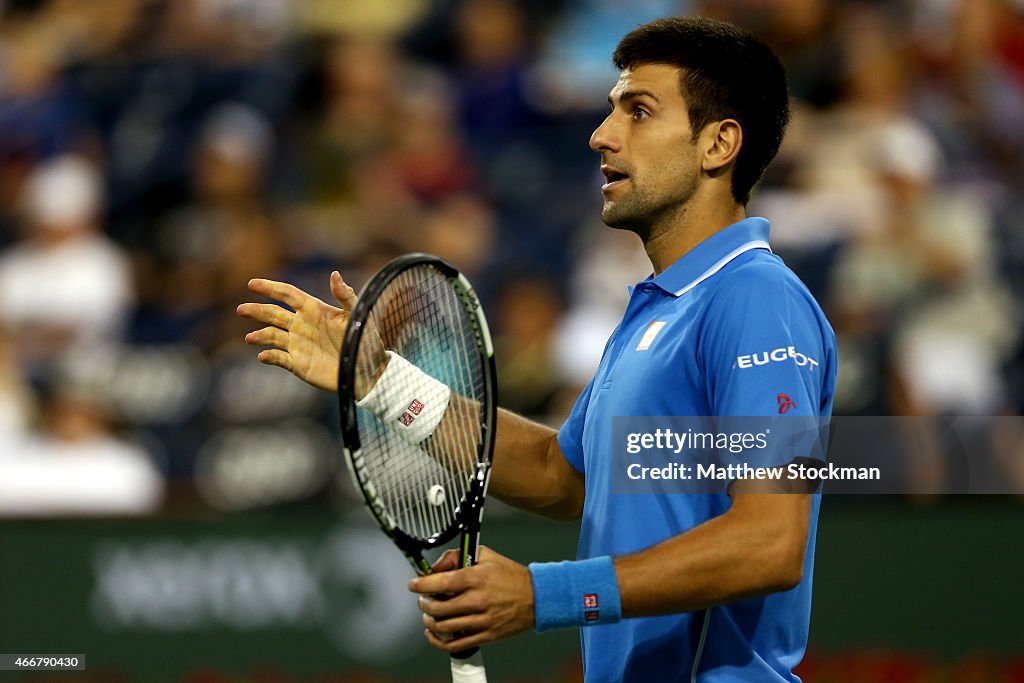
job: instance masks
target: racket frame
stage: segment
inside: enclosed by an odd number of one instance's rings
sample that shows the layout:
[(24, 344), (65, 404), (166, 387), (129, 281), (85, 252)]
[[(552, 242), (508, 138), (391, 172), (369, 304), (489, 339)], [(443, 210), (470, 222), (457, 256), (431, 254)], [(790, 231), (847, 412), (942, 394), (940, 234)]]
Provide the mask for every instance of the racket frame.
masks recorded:
[[(367, 508), (380, 527), (406, 556), (419, 575), (430, 574), (430, 565), (422, 553), (445, 545), (461, 533), (460, 566), (469, 566), (475, 563), (479, 546), (479, 536), (494, 445), (497, 408), (497, 386), (493, 344), (480, 302), (468, 280), (456, 267), (442, 258), (430, 254), (414, 253), (396, 258), (384, 266), (364, 287), (350, 315), (343, 339), (338, 372), (338, 388), (342, 446), (353, 482), (362, 495)], [(465, 312), (474, 336), (483, 374), (483, 406), (474, 472), (468, 489), (456, 509), (453, 522), (448, 528), (426, 539), (417, 538), (405, 532), (389, 513), (369, 478), (360, 452), (362, 445), (359, 433), (355, 389), (356, 367), (360, 342), (373, 307), (391, 282), (403, 272), (417, 266), (431, 267), (448, 280)]]

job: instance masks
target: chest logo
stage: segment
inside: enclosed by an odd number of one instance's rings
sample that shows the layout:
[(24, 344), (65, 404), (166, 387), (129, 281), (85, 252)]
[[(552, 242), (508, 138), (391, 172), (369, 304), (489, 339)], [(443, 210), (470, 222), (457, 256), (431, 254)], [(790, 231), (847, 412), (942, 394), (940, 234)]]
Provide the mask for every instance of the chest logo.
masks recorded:
[(666, 325), (666, 321), (652, 321), (648, 327), (636, 348), (636, 351), (644, 351), (649, 349), (655, 338), (661, 330)]

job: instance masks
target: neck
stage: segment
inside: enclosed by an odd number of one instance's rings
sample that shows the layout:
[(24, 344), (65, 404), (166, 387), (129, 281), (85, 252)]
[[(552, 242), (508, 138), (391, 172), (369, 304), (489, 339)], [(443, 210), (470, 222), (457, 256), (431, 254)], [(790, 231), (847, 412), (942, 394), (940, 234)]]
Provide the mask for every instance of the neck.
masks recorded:
[(648, 238), (644, 240), (644, 248), (653, 266), (654, 274), (658, 275), (680, 258), (710, 236), (746, 217), (745, 207), (732, 201), (725, 202), (703, 203), (690, 201), (674, 215), (652, 227)]

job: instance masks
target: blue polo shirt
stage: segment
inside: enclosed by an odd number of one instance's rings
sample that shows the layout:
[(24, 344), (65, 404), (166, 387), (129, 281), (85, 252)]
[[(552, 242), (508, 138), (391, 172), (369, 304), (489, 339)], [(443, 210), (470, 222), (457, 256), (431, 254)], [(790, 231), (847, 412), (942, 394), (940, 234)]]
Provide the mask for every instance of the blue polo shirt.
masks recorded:
[[(632, 288), (625, 316), (608, 341), (596, 375), (582, 393), (557, 438), (567, 461), (585, 476), (586, 491), (578, 559), (635, 553), (725, 513), (731, 504), (727, 494), (612, 494), (612, 418), (616, 416), (774, 416), (784, 409), (788, 415), (827, 416), (831, 413), (837, 363), (834, 333), (811, 294), (768, 245), (769, 223), (763, 218), (748, 218), (713, 234), (656, 277), (646, 279)], [(792, 671), (805, 652), (809, 624), (814, 545), (819, 496), (814, 496), (803, 580), (795, 589), (692, 613), (633, 619), (581, 629), (586, 683), (609, 682), (665, 683), (695, 679), (707, 683), (799, 681)]]

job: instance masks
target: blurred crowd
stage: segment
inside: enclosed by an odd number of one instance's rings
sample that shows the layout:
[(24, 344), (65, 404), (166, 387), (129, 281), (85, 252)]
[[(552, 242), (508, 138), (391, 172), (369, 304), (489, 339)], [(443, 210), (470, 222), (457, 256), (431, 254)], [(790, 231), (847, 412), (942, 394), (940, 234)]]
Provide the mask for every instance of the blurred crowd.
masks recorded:
[(585, 383), (627, 301), (626, 287), (648, 275), (649, 265), (635, 236), (607, 229), (599, 221), (601, 175), (586, 140), (605, 113), (613, 46), (628, 29), (660, 15), (700, 13), (752, 29), (771, 44), (788, 66), (796, 113), (787, 140), (748, 209), (772, 220), (774, 245), (820, 300), (838, 334), (841, 360), (836, 415), (1018, 415), (1024, 407), (1024, 348), (1020, 334), (1024, 267), (1024, 4), (1018, 0), (351, 0), (3, 0), (0, 4), (0, 514), (141, 513), (197, 503), (230, 510), (303, 501), (321, 495), (334, 470), (336, 403), (278, 369), (260, 366), (241, 339), (251, 326), (233, 314), (252, 276), (287, 280), (329, 300), (328, 275), (335, 268), (356, 288), (389, 258), (411, 251), (433, 252), (454, 261), (478, 287), (496, 335), (501, 404), (557, 425)]

